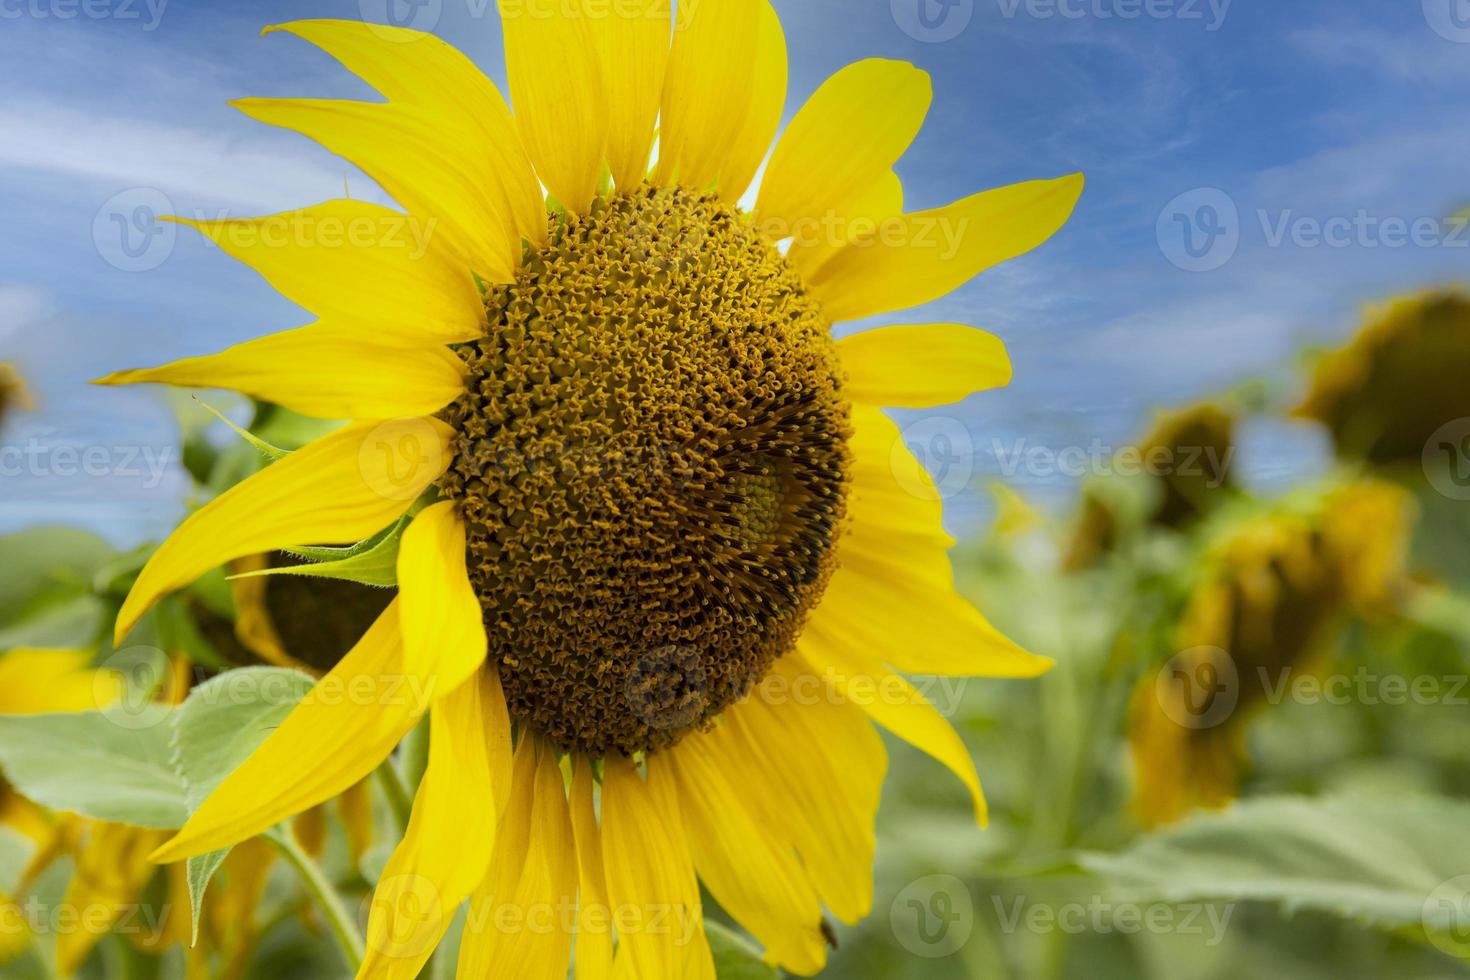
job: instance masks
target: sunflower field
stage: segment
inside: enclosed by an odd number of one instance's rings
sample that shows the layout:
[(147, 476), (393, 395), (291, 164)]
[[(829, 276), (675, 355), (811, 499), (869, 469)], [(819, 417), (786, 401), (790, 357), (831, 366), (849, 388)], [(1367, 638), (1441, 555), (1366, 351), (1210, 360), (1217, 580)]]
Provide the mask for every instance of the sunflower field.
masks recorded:
[[(33, 357), (0, 325), (0, 480), (23, 490), (66, 465), (36, 426), (58, 394), (163, 419), (170, 497), (113, 498), (101, 471), (154, 463), (108, 456), (84, 491), (45, 511), (0, 499), (0, 977), (9, 980), (777, 980), (1220, 980), (1240, 978), (1453, 978), (1470, 970), (1470, 291), (1426, 272), (1253, 373), (1147, 400), (1146, 421), (1122, 443), (1004, 448), (968, 413), (1051, 357), (966, 313), (981, 275), (1025, 284), (1035, 256), (1100, 231), (1088, 187), (1116, 174), (1107, 154), (1086, 155), (1088, 175), (1049, 157), (1014, 181), (970, 180), (963, 195), (925, 191), (924, 124), (955, 129), (920, 58), (859, 57), (835, 66), (800, 99), (787, 91), (810, 10), (764, 0), (501, 0), (468, 18), (498, 25), (497, 63), (479, 64), (390, 1), (384, 16), (314, 18), (261, 26), (375, 92), (370, 100), (253, 94), (230, 102), (251, 121), (303, 136), (354, 170), (337, 196), (259, 217), (132, 204), (93, 227), (124, 242), (112, 269), (167, 280), (146, 250), (188, 240), (302, 312), (299, 326), (259, 325), (242, 340), (104, 344), (105, 366), (68, 388), (58, 344)], [(1170, 205), (1158, 219), (1158, 250), (1183, 276), (1204, 274), (1224, 229), (1209, 187), (1189, 199), (1182, 254), (1169, 250)], [(905, 51), (941, 45), (961, 0), (892, 0)], [(1318, 446), (1317, 461), (1259, 455), (1262, 431)], [(983, 24), (1049, 20), (1037, 3), (1018, 0)], [(1118, 4), (1061, 4), (1082, 20), (1124, 17)], [(1451, 45), (1456, 24), (1426, 0), (1426, 22)], [(1068, 457), (1084, 461), (1059, 494), (1048, 478)], [(31, 4), (16, 18), (61, 23), (60, 7)], [(258, 88), (286, 94), (289, 70)], [(261, 184), (295, 185), (252, 164)]]

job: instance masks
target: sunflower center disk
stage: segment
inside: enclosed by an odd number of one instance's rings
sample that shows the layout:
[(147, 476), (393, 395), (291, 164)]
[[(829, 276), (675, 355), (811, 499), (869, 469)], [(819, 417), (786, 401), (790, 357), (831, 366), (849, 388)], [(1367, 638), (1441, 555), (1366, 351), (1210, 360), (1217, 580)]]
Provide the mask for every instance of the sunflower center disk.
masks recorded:
[(512, 715), (565, 747), (598, 756), (614, 750), (628, 754), (668, 747), (743, 696), (793, 643), (834, 568), (832, 548), (843, 518), (848, 469), (849, 412), (828, 327), (785, 260), (713, 198), (646, 188), (596, 205), (591, 215), (554, 222), (549, 243), (529, 259), (513, 285), (490, 291), (488, 337), (462, 350), (470, 368), (466, 393), (445, 415), (457, 431), (454, 459), (441, 488), (460, 504), (467, 524), (469, 575), (484, 609), (492, 663), (498, 664)]

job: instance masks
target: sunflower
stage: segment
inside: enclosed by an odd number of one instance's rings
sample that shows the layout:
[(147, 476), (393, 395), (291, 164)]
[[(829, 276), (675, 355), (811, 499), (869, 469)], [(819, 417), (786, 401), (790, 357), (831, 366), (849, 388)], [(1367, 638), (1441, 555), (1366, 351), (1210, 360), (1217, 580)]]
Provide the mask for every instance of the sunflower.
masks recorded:
[(1246, 756), (1245, 736), (1251, 719), (1269, 704), (1269, 688), (1293, 671), (1310, 671), (1329, 651), (1347, 615), (1374, 620), (1393, 612), (1405, 582), (1407, 545), (1414, 516), (1413, 500), (1399, 486), (1379, 480), (1360, 480), (1331, 490), (1305, 512), (1273, 512), (1248, 520), (1211, 546), (1176, 633), (1177, 654), (1159, 677), (1144, 677), (1133, 695), (1130, 741), (1136, 775), (1135, 810), (1146, 825), (1169, 823), (1198, 807), (1219, 808), (1235, 797)]
[(235, 389), (317, 417), (356, 420), (272, 464), (195, 512), (147, 562), (117, 620), (123, 637), (156, 600), (215, 566), (253, 553), (364, 540), (420, 505), (398, 543), (396, 598), (326, 678), (351, 697), (308, 697), (154, 857), (168, 863), (244, 840), (362, 780), (429, 709), (430, 756), (405, 835), (378, 883), (361, 977), (415, 977), (467, 898), (461, 977), (564, 978), (575, 934), (577, 976), (712, 977), (698, 882), (764, 945), (768, 961), (810, 976), (826, 963), (824, 908), (852, 923), (871, 908), (874, 817), (887, 758), (873, 721), (938, 759), (965, 781), (983, 822), (984, 798), (963, 741), (902, 674), (1031, 677), (1050, 664), (1010, 643), (954, 592), (938, 492), (879, 407), (943, 405), (1010, 378), (1003, 346), (989, 334), (954, 324), (887, 327), (833, 342), (831, 324), (920, 305), (1048, 239), (1067, 219), (1083, 187), (1080, 175), (990, 190), (931, 211), (905, 213), (894, 164), (918, 131), (932, 96), (926, 74), (905, 63), (870, 59), (836, 72), (795, 116), (771, 154), (753, 214), (738, 208), (782, 119), (787, 75), (783, 29), (766, 0), (702, 0), (670, 19), (667, 2), (501, 5), (513, 115), (494, 85), (464, 57), (430, 35), (360, 23), (311, 20), (278, 27), (323, 48), (385, 97), (384, 103), (249, 98), (236, 105), (253, 118), (302, 132), (363, 168), (405, 211), (340, 200), (270, 218), (188, 222), (320, 319), (210, 356), (102, 379)]
[(0, 362), (0, 424), (4, 423), (6, 419), (14, 410), (31, 408), (33, 404), (29, 391), (22, 377), (13, 365), (7, 362)]
[[(1185, 529), (1229, 499), (1234, 488), (1230, 468), (1235, 451), (1236, 412), (1215, 403), (1205, 402), (1160, 414), (1150, 431), (1130, 449), (1131, 464), (1145, 472), (1152, 487), (1147, 513), (1142, 516), (1149, 526), (1173, 530)], [(1118, 548), (1127, 527), (1115, 501), (1105, 494), (1105, 484), (1095, 483), (1087, 487), (1063, 561), (1064, 570), (1077, 571), (1096, 566), (1102, 556)]]
[(1296, 416), (1320, 422), (1330, 430), (1338, 457), (1378, 464), (1421, 463), (1432, 436), (1443, 426), (1470, 416), (1470, 391), (1463, 381), (1470, 368), (1470, 297), (1459, 291), (1442, 291), (1400, 298), (1368, 311), (1363, 328), (1347, 345), (1321, 358), (1315, 366), (1308, 393), (1292, 411)]

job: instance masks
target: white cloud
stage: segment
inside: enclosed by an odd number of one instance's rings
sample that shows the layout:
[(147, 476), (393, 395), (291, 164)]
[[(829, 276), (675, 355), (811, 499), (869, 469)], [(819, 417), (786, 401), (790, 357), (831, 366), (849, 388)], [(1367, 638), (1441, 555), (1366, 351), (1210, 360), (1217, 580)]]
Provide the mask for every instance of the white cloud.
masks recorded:
[(26, 327), (48, 316), (53, 308), (51, 297), (47, 291), (39, 287), (16, 283), (0, 283), (0, 342), (9, 347)]
[(1289, 37), (1291, 41), (1306, 54), (1328, 65), (1357, 72), (1371, 70), (1400, 82), (1443, 84), (1470, 76), (1470, 60), (1465, 57), (1465, 45), (1448, 42), (1428, 29), (1399, 34), (1364, 28), (1318, 27), (1293, 32)]
[(180, 209), (202, 202), (260, 212), (298, 207), (343, 194), (344, 179), (350, 176), (353, 197), (383, 201), (378, 187), (345, 162), (334, 166), (331, 158), (290, 137), (281, 137), (269, 131), (246, 143), (238, 135), (169, 126), (52, 103), (14, 101), (0, 108), (0, 130), (8, 136), (0, 145), (0, 166), (89, 180), (110, 193), (134, 187), (156, 188), (171, 198)]

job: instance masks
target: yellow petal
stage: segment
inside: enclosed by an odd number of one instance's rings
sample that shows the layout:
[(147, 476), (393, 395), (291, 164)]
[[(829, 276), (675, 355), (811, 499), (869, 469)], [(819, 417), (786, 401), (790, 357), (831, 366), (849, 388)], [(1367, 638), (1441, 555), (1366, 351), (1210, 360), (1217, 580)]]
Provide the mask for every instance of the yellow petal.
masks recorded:
[(718, 194), (727, 204), (735, 205), (744, 196), (762, 162), (766, 159), (783, 114), (788, 82), (788, 62), (786, 41), (779, 18), (768, 2), (760, 5), (754, 61), (753, 89), (747, 96), (748, 107), (733, 142), (719, 166), (715, 179)]
[(493, 282), (510, 282), (521, 255), (521, 239), (513, 216), (498, 213), (492, 185), (474, 155), (460, 151), (444, 117), (418, 106), (337, 100), (245, 98), (229, 104), (259, 122), (298, 132), (359, 167), (405, 210), (404, 230), (393, 237), (411, 243), (414, 251), (436, 253), (472, 284), (471, 271)]
[(888, 171), (877, 179), (848, 206), (842, 211), (822, 215), (822, 220), (798, 224), (794, 229), (774, 224), (768, 234), (792, 234), (786, 256), (805, 282), (811, 282), (818, 276), (819, 270), (850, 242), (879, 228), (886, 222), (903, 214), (904, 194), (902, 184), (895, 171)]
[(328, 673), (254, 752), (205, 801), (176, 836), (151, 856), (155, 862), (170, 863), (236, 844), (266, 830), (277, 823), (340, 794), (372, 772), (386, 758), (429, 706), (431, 679), (410, 675), (405, 669), (396, 599), (342, 661)]
[(142, 891), (157, 870), (147, 856), (166, 834), (110, 823), (92, 822), (87, 825), (85, 842), (75, 855), (76, 867), (60, 909), (68, 909), (86, 916), (81, 923), (57, 929), (56, 951), (59, 976), (71, 976), (78, 970), (96, 945), (126, 913), (137, 910)]
[(461, 946), (457, 975), (492, 980), (566, 980), (574, 931), (578, 873), (573, 834), (562, 773), (555, 750), (536, 735), (526, 733), (517, 749), (511, 790), (488, 874), (473, 896)]
[(373, 897), (367, 935), (367, 953), (357, 979), (414, 980), (448, 929), (459, 906), (482, 881), (490, 862), (496, 837), (498, 809), (490, 744), (502, 745), (502, 733), (508, 736), (509, 721), (493, 671), (469, 680), (439, 701), (431, 711), (429, 763), (415, 797), (412, 814), (404, 836), (381, 875)]
[(619, 191), (637, 187), (647, 172), (669, 52), (671, 3), (666, 0), (622, 0), (619, 14), (588, 19), (598, 41), (602, 76), (606, 94), (607, 162)]
[(574, 765), (570, 799), (572, 822), (579, 868), (578, 920), (575, 947), (575, 980), (609, 980), (612, 974), (614, 954), (613, 925), (607, 900), (605, 867), (602, 849), (601, 831), (598, 825), (594, 799), (594, 775), (591, 761), (579, 758)]
[(454, 689), (483, 663), (488, 649), (482, 607), (469, 581), (466, 564), (465, 529), (452, 501), (441, 501), (420, 512), (401, 538), (397, 572), (406, 661), (413, 672), (437, 677), (441, 692)]
[[(440, 139), (457, 154), (472, 160), (494, 221), (514, 229), (513, 244), (524, 238), (539, 244), (548, 232), (543, 196), (530, 161), (520, 141), (513, 116), (499, 90), (469, 58), (434, 35), (402, 28), (345, 20), (314, 20), (296, 22), (267, 29), (265, 33), (280, 30), (294, 34), (324, 49), (392, 103), (435, 112), (451, 123)], [(475, 211), (443, 214), (444, 220), (482, 220), (487, 216)]]
[(100, 385), (155, 383), (186, 387), (228, 389), (282, 405), (304, 415), (327, 419), (388, 419), (432, 414), (463, 393), (464, 364), (450, 349), (438, 345), (404, 349), (377, 345), (364, 331), (319, 323), (242, 343), (217, 354), (183, 359), (159, 367), (118, 371), (94, 382)]
[(328, 829), (325, 808), (321, 806), (315, 806), (294, 817), (291, 823), (291, 831), (297, 842), (307, 854), (315, 858), (320, 858), (326, 846)]
[(646, 980), (681, 980), (688, 975), (713, 977), (712, 959), (704, 933), (700, 895), (689, 851), (681, 805), (672, 774), (658, 755), (650, 759), (647, 782), (626, 759), (611, 755), (605, 761), (602, 806), (603, 840), (609, 902), (619, 926), (617, 975)]
[(766, 960), (801, 976), (813, 976), (825, 966), (827, 946), (822, 930), (822, 905), (788, 841), (749, 804), (749, 760), (727, 750), (731, 743), (698, 735), (690, 737), (665, 754), (675, 773), (684, 805), (685, 827), (699, 876), (721, 907), (766, 947)]
[(468, 269), (445, 257), (433, 244), (443, 229), (437, 223), (364, 202), (339, 199), (308, 208), (265, 217), (213, 220), (172, 219), (205, 233), (229, 255), (252, 268), (286, 298), (335, 325), (359, 325), (364, 339), (388, 346), (412, 346), (468, 341), (483, 335), (483, 303)]
[(1033, 181), (984, 192), (938, 209), (910, 214), (886, 223), (879, 230), (852, 241), (820, 269), (808, 283), (834, 323), (916, 306), (947, 295), (985, 270), (1034, 249), (1053, 235), (1067, 221), (1083, 189), (1083, 175), (1076, 174), (1052, 180)]
[(727, 712), (725, 724), (707, 738), (724, 745), (726, 756), (735, 766), (736, 780), (761, 814), (769, 832), (782, 834), (801, 855), (802, 863), (826, 906), (842, 921), (854, 925), (871, 911), (873, 899), (873, 866), (876, 843), (875, 822), (888, 756), (878, 733), (861, 709), (823, 696), (825, 685), (799, 686), (800, 669), (784, 658), (754, 694)]
[(444, 472), (449, 462), (450, 427), (434, 419), (411, 419), (349, 425), (289, 455), (228, 490), (186, 519), (145, 565), (117, 616), (116, 638), (119, 642), (160, 597), (189, 583), (208, 570), (238, 557), (304, 544), (344, 544), (362, 540), (394, 521), (421, 492)]
[(971, 793), (977, 822), (983, 827), (988, 821), (987, 807), (973, 761), (957, 732), (926, 698), (905, 679), (872, 660), (854, 652), (850, 637), (835, 629), (830, 618), (820, 626), (812, 622), (798, 644), (798, 656), (815, 671), (815, 678), (830, 685), (835, 695), (845, 698), (865, 711), (875, 722), (943, 764), (960, 779)]
[(958, 323), (882, 327), (843, 338), (837, 348), (849, 377), (846, 392), (851, 401), (879, 406), (926, 408), (960, 401), (975, 392), (1007, 385), (1013, 372), (1002, 340), (988, 333)]
[[(750, 157), (751, 150), (738, 144), (755, 138), (745, 127), (764, 117), (773, 98), (773, 87), (757, 79), (757, 69), (770, 66), (780, 31), (767, 0), (726, 0), (718, 3), (689, 4), (679, 9), (663, 92), (656, 184), (665, 185), (676, 183), (702, 192), (731, 170), (732, 162)], [(779, 98), (784, 99), (785, 74), (784, 65), (779, 78)], [(721, 195), (728, 196), (722, 184)]]
[(597, 191), (607, 139), (607, 97), (600, 70), (599, 40), (592, 25), (595, 20), (618, 19), (622, 14), (592, 9), (597, 0), (565, 0), (547, 4), (517, 0), (497, 0), (504, 32), (506, 61), (511, 97), (520, 131), (538, 174), (552, 196), (572, 212), (585, 213)]
[(832, 625), (857, 645), (856, 651), (909, 673), (954, 676), (1035, 677), (1049, 669), (1054, 661), (1028, 653), (996, 629), (970, 603), (956, 592), (948, 549), (954, 542), (942, 529), (942, 501), (929, 476), (904, 443), (897, 426), (877, 409), (860, 405), (853, 410), (852, 473), (848, 504), (849, 528), (838, 544), (841, 562), (811, 620)]
[(348, 789), (338, 798), (337, 805), (348, 843), (349, 851), (356, 866), (372, 845), (373, 837), (372, 783), (370, 779), (364, 779)]
[(857, 208), (880, 180), (885, 178), (919, 132), (933, 96), (928, 74), (905, 62), (874, 58), (849, 65), (826, 80), (794, 117), (777, 144), (763, 178), (756, 212), (763, 231), (774, 240), (792, 237), (802, 223), (820, 222), (828, 216), (845, 220), (862, 214)]
[(114, 671), (91, 669), (96, 654), (91, 650), (16, 648), (0, 654), (0, 715), (19, 715), (96, 710), (114, 702), (123, 692), (123, 678)]

